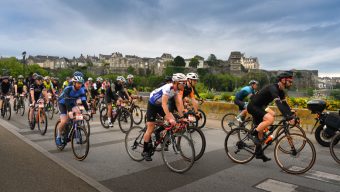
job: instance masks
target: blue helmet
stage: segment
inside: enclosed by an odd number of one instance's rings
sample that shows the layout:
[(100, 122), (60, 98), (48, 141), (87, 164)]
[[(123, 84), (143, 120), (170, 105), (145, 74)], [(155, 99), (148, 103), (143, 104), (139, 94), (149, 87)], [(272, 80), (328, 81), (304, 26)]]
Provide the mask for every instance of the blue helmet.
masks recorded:
[(79, 76), (84, 77), (83, 73), (79, 71), (75, 71), (73, 75), (75, 78), (75, 76)]

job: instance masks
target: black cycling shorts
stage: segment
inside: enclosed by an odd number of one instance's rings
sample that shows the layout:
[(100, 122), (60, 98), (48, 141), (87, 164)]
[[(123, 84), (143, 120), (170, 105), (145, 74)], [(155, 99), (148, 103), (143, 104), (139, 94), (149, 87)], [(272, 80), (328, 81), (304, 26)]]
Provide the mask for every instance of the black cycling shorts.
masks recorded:
[(119, 96), (111, 91), (107, 91), (105, 95), (106, 102), (108, 103), (112, 103), (113, 101), (116, 102), (118, 100)]
[(267, 112), (265, 111), (265, 107), (260, 107), (253, 105), (250, 103), (247, 106), (247, 111), (252, 115), (255, 126), (256, 125), (260, 124), (263, 120), (264, 115), (265, 116)]
[(67, 109), (66, 105), (59, 103), (58, 105), (60, 114), (62, 115), (66, 115), (67, 113)]
[(150, 103), (151, 102), (148, 102), (147, 111), (146, 113), (147, 117), (147, 122), (155, 122), (157, 115), (158, 114), (163, 117), (165, 116), (165, 114), (163, 110), (162, 106), (158, 106)]
[(242, 101), (237, 99), (238, 98), (235, 98), (234, 103), (238, 106), (240, 111), (243, 111), (245, 108), (245, 102)]

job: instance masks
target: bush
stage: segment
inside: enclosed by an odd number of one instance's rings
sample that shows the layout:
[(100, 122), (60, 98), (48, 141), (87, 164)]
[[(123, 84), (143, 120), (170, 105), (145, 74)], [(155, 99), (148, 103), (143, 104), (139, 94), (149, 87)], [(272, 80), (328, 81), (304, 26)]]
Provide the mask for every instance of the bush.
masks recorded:
[(201, 98), (206, 99), (214, 99), (215, 95), (215, 94), (209, 91), (208, 92), (202, 93), (200, 94)]

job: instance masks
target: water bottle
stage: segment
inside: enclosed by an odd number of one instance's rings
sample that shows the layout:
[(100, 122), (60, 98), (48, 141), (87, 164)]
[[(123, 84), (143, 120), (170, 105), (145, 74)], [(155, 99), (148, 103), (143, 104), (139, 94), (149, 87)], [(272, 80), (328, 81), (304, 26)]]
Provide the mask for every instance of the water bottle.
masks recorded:
[(265, 144), (267, 144), (271, 142), (274, 138), (274, 137), (275, 136), (271, 135), (265, 140)]
[(112, 119), (114, 119), (117, 113), (117, 109), (118, 108), (114, 107), (112, 109)]
[(156, 142), (156, 138), (155, 134), (152, 134), (151, 139), (152, 143)]

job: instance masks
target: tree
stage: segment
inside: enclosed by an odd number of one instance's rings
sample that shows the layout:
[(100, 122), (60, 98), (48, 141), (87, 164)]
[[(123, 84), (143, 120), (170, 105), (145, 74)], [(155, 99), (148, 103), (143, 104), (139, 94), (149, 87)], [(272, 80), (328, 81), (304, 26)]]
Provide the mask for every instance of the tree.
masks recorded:
[(207, 64), (210, 66), (216, 66), (219, 62), (214, 54), (210, 54), (207, 60)]
[(173, 66), (181, 67), (185, 67), (186, 64), (184, 58), (180, 56), (177, 56), (174, 60)]
[(197, 67), (199, 64), (199, 60), (198, 59), (194, 57), (194, 58), (191, 59), (189, 63), (189, 67), (197, 68)]
[(132, 74), (135, 75), (135, 69), (131, 66), (130, 65), (127, 69), (128, 74)]

